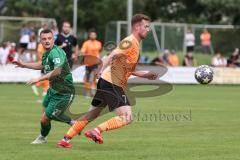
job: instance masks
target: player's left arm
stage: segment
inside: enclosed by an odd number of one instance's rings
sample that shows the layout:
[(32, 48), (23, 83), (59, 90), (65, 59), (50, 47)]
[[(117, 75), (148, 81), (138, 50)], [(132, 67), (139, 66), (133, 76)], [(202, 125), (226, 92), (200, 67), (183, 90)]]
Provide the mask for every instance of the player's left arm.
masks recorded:
[(48, 80), (52, 79), (52, 78), (60, 75), (62, 70), (62, 65), (63, 67), (65, 60), (66, 62), (66, 58), (64, 54), (58, 52), (54, 52), (56, 53), (53, 53), (51, 57), (48, 59), (53, 62), (54, 66), (54, 70), (53, 70), (48, 73), (37, 78), (34, 78), (27, 82), (28, 86), (29, 85), (39, 82), (39, 81)]
[(98, 72), (97, 71), (98, 77), (100, 77), (102, 73), (110, 64), (113, 59), (119, 57), (117, 56), (121, 56), (121, 53), (120, 53), (113, 51), (112, 52), (112, 53), (105, 58), (99, 65)]
[(61, 72), (62, 68), (60, 67), (57, 68), (50, 72), (37, 78), (34, 78), (28, 81), (27, 84), (30, 85), (34, 84), (40, 81), (47, 80), (51, 79), (52, 78), (61, 74)]
[(158, 75), (159, 74), (149, 71), (135, 71), (131, 73), (133, 74), (132, 75), (139, 77), (144, 78), (151, 80), (153, 80), (157, 79)]

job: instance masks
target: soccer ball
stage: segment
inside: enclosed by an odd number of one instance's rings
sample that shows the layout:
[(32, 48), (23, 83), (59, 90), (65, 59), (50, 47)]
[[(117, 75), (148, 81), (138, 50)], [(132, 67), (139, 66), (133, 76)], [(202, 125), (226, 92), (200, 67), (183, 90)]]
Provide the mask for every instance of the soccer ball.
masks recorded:
[(195, 79), (201, 84), (206, 84), (210, 83), (213, 79), (214, 72), (213, 72), (212, 68), (207, 65), (202, 65), (198, 67), (195, 71)]

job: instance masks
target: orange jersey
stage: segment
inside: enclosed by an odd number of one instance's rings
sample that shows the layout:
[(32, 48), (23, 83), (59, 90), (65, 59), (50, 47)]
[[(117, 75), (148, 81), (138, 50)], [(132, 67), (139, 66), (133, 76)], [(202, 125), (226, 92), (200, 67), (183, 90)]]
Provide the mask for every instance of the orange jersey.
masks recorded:
[(102, 48), (102, 45), (100, 41), (96, 40), (88, 40), (84, 42), (82, 48), (81, 47), (81, 52), (85, 55), (87, 55), (94, 56), (99, 58), (100, 56), (100, 52)]
[(112, 62), (111, 63), (103, 72), (101, 76), (103, 79), (113, 84), (114, 84), (123, 88), (125, 88), (129, 77), (134, 71), (139, 58), (139, 42), (132, 34), (121, 41), (117, 48), (112, 52), (112, 54), (116, 54), (113, 58)]
[(174, 55), (170, 54), (168, 58), (169, 62), (171, 66), (178, 66), (179, 64), (179, 60), (177, 55), (175, 53)]
[(202, 33), (200, 37), (201, 40), (201, 44), (204, 45), (210, 45), (211, 43), (211, 34), (207, 32), (208, 33)]
[(45, 51), (45, 50), (42, 44), (40, 42), (37, 47), (37, 52), (39, 60), (40, 62), (41, 60), (43, 55)]

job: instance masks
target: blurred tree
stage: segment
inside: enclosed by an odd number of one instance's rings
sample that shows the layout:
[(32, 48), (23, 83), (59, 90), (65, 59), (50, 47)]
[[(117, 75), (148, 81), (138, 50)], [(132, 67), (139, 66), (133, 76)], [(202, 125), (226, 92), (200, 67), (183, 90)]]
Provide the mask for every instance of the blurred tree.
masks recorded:
[[(133, 8), (134, 13), (142, 12), (150, 16), (154, 20), (165, 22), (199, 23), (222, 24), (231, 24), (240, 25), (240, 0), (133, 0), (134, 3)], [(78, 30), (87, 30), (94, 27), (100, 34), (100, 39), (103, 39), (103, 37), (105, 26), (109, 21), (120, 20), (126, 20), (126, 7), (127, 1), (121, 0), (79, 0), (78, 5)], [(55, 0), (1, 0), (0, 7), (0, 11), (1, 15), (12, 16), (29, 16), (33, 17), (36, 16), (54, 18), (57, 20), (58, 24), (65, 20), (72, 21), (73, 0), (67, 0), (63, 1)]]

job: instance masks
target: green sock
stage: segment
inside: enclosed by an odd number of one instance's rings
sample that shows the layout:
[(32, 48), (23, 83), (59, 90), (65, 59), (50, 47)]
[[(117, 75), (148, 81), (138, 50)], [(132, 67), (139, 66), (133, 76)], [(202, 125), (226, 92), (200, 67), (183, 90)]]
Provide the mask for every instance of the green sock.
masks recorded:
[(51, 129), (51, 123), (46, 124), (42, 124), (41, 122), (41, 135), (45, 137), (48, 135)]

